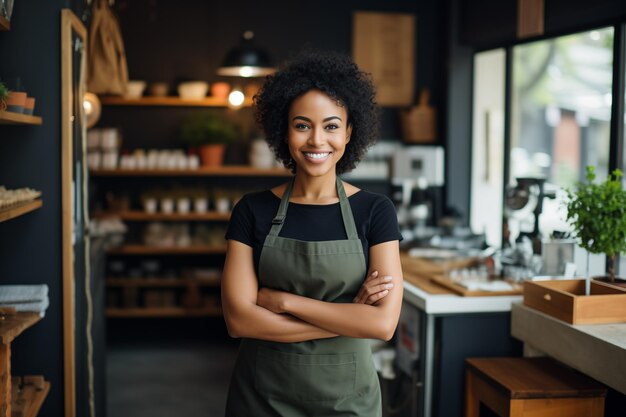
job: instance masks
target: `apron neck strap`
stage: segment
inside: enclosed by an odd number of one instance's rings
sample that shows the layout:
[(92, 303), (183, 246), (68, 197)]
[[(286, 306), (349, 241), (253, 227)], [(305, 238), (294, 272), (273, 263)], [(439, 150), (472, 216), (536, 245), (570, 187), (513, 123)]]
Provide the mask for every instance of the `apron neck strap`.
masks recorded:
[[(351, 208), (341, 180), (338, 176), (336, 179), (336, 184), (344, 226), (348, 239), (351, 240), (358, 239), (358, 236)], [(268, 235), (277, 236), (282, 228), (286, 215), (289, 201), (295, 180), (295, 176), (287, 185), (282, 197), (278, 211), (272, 222), (272, 227)]]

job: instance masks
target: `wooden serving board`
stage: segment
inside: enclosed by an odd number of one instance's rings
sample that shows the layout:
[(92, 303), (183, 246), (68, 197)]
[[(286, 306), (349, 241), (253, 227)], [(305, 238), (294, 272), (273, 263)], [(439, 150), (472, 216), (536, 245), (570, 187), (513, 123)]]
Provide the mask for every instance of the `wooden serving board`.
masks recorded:
[(518, 295), (522, 295), (523, 291), (523, 287), (518, 285), (515, 289), (506, 291), (493, 291), (475, 290), (471, 290), (457, 283), (442, 275), (434, 275), (429, 278), (432, 281), (443, 287), (447, 288), (457, 294), (464, 296), (499, 296)]

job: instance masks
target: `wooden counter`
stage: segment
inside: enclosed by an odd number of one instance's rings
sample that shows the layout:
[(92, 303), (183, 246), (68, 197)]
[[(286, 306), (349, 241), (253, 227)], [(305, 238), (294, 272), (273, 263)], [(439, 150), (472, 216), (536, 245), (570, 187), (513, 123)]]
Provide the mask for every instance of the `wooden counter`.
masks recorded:
[(626, 323), (582, 325), (572, 325), (552, 317), (519, 303), (514, 303), (512, 307), (511, 326), (512, 336), (524, 342), (528, 347), (536, 349), (626, 395)]

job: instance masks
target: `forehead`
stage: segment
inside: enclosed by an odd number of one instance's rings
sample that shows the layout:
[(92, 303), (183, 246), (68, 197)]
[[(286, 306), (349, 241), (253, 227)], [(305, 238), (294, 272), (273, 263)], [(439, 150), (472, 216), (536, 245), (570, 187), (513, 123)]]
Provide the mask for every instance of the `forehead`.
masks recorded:
[(307, 92), (296, 98), (292, 103), (289, 110), (289, 115), (292, 116), (303, 115), (303, 113), (314, 115), (318, 114), (324, 117), (331, 116), (338, 116), (344, 119), (347, 114), (347, 110), (340, 102), (321, 91), (315, 89)]

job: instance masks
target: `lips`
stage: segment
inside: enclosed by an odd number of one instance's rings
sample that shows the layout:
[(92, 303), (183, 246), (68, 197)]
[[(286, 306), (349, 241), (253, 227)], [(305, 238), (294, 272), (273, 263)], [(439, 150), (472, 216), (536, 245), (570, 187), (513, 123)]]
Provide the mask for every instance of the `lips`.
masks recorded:
[(319, 152), (303, 152), (304, 157), (305, 161), (306, 161), (311, 164), (322, 164), (329, 160), (330, 156), (333, 153), (328, 151), (321, 152), (317, 151)]

